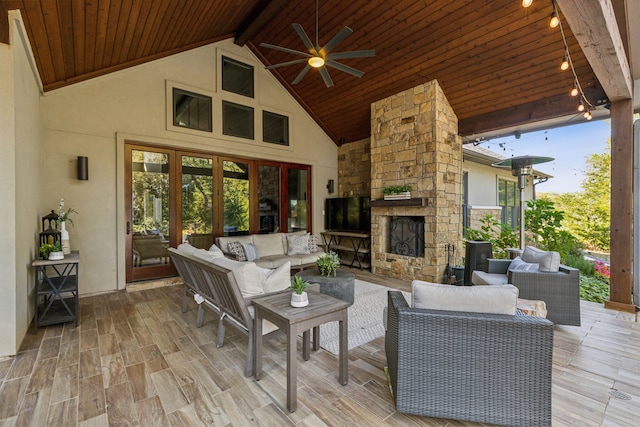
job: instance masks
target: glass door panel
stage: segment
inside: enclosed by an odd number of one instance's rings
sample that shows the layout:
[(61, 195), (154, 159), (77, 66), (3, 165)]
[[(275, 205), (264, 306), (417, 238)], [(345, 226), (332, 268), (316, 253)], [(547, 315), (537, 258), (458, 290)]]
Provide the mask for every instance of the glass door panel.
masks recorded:
[(168, 153), (157, 151), (147, 151), (132, 149), (130, 153), (129, 164), (130, 175), (128, 176), (130, 197), (128, 197), (131, 216), (127, 221), (127, 281), (139, 280), (170, 275), (173, 271), (169, 261), (168, 249), (170, 242), (170, 157)]
[(250, 217), (249, 202), (249, 164), (241, 162), (225, 160), (223, 163), (223, 193), (224, 221), (223, 232), (225, 236), (243, 234), (249, 234), (249, 221)]
[(182, 204), (181, 215), (181, 225), (182, 242), (188, 242), (197, 248), (208, 249), (213, 243), (213, 158), (207, 158), (183, 155), (181, 167), (181, 200)]
[(280, 168), (275, 166), (263, 165), (258, 165), (258, 196), (259, 204), (258, 208), (259, 214), (259, 233), (271, 233), (279, 231), (280, 227)]
[(288, 231), (291, 232), (303, 230), (307, 230), (308, 223), (307, 200), (307, 171), (298, 169), (288, 169), (287, 178), (288, 176)]

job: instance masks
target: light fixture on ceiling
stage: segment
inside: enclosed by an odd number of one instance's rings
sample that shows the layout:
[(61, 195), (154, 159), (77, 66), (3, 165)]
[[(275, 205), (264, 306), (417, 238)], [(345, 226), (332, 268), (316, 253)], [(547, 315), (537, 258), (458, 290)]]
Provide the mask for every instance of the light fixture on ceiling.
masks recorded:
[(583, 112), (585, 108), (583, 100), (581, 99), (579, 104), (578, 106), (578, 110), (579, 112)]
[(531, 5), (533, 1), (534, 0), (522, 0), (522, 6), (526, 8), (530, 6), (531, 6)]
[(575, 81), (572, 89), (570, 93), (571, 96), (574, 97), (578, 95), (579, 93), (576, 82)]
[(553, 8), (550, 20), (549, 25), (552, 28), (557, 28), (560, 22), (558, 13), (555, 4), (555, 2), (551, 2), (553, 3)]
[(325, 65), (325, 60), (322, 58), (318, 56), (314, 56), (308, 59), (308, 64), (312, 67), (316, 68), (320, 68)]
[(560, 69), (564, 71), (568, 69), (569, 69), (569, 60), (568, 55), (565, 50), (565, 56), (564, 54), (563, 60), (561, 64)]

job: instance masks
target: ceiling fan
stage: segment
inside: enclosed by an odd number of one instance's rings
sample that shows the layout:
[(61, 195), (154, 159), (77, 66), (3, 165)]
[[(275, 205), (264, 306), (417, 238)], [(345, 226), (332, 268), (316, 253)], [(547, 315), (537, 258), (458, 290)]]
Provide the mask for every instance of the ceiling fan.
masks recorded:
[(326, 67), (328, 66), (347, 73), (357, 77), (362, 77), (364, 72), (338, 62), (335, 60), (342, 59), (364, 57), (371, 57), (375, 55), (375, 50), (365, 50), (330, 53), (342, 40), (354, 32), (350, 28), (346, 26), (341, 30), (331, 39), (324, 46), (320, 47), (318, 41), (318, 1), (316, 0), (316, 35), (315, 46), (311, 41), (300, 24), (292, 23), (294, 29), (303, 42), (309, 53), (261, 42), (260, 46), (305, 57), (303, 58), (269, 66), (265, 68), (272, 69), (306, 62), (307, 64), (297, 76), (291, 84), (298, 84), (311, 68), (318, 68), (326, 86), (330, 87), (334, 85)]

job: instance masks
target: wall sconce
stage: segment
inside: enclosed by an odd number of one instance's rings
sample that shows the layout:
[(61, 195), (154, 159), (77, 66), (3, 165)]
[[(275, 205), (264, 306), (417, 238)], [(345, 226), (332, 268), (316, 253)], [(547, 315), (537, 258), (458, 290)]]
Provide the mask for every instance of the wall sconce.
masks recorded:
[(328, 193), (332, 194), (333, 192), (334, 194), (334, 181), (333, 179), (329, 179), (328, 182), (327, 186), (326, 186), (328, 190)]
[(82, 156), (78, 156), (77, 159), (77, 179), (80, 180), (88, 180), (88, 157)]

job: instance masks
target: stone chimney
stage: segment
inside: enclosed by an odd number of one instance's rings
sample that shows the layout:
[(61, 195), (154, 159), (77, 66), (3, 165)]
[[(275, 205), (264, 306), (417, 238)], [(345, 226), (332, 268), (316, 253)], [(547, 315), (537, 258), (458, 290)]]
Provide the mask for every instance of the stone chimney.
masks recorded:
[[(418, 279), (439, 283), (443, 281), (447, 259), (446, 244), (455, 245), (457, 255), (451, 264), (461, 264), (464, 249), (462, 237), (462, 141), (458, 134), (458, 120), (436, 80), (429, 82), (376, 102), (371, 107), (371, 239), (371, 265), (374, 274), (406, 280)], [(389, 232), (391, 221), (398, 217), (424, 218), (424, 255), (416, 257), (390, 253), (390, 241)], [(411, 186), (411, 200), (383, 200), (383, 188), (387, 186), (406, 184)]]

